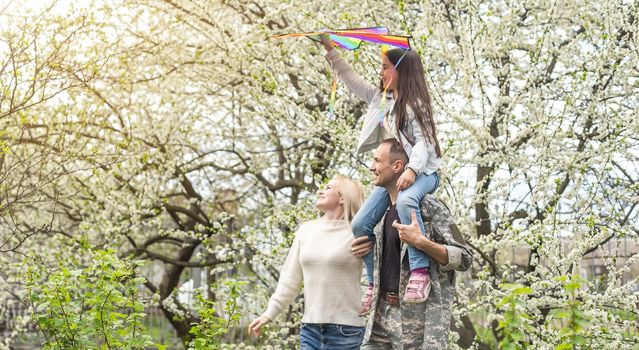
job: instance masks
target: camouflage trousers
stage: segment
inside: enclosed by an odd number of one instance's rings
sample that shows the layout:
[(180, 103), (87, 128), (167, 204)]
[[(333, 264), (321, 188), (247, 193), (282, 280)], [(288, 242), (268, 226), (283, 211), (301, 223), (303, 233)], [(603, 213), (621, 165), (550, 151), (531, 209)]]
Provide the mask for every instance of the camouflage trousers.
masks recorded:
[(371, 334), (368, 340), (361, 346), (360, 350), (397, 350), (402, 349), (402, 338), (401, 313), (399, 305), (392, 306), (381, 297), (378, 301), (374, 316), (374, 320)]

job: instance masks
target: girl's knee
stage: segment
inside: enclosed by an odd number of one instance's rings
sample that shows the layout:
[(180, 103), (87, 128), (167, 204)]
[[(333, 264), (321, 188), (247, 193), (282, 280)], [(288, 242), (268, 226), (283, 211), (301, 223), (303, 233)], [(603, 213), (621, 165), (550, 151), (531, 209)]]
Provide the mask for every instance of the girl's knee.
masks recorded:
[(398, 211), (408, 211), (412, 209), (417, 209), (419, 206), (418, 199), (408, 195), (398, 195), (396, 206)]
[(360, 215), (355, 215), (355, 216), (351, 222), (351, 226), (353, 233), (355, 237), (359, 237), (367, 235), (366, 222), (366, 218)]

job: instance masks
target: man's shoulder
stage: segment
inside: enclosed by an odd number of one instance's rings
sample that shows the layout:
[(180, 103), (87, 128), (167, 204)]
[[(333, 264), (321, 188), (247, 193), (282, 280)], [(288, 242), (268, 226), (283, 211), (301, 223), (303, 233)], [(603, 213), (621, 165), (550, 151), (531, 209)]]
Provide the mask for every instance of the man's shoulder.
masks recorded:
[(422, 215), (423, 221), (431, 224), (433, 228), (433, 239), (440, 243), (444, 242), (448, 244), (455, 242), (459, 244), (465, 244), (465, 240), (457, 224), (452, 212), (446, 203), (442, 200), (431, 194), (426, 194), (422, 200), (420, 206), (420, 210)]
[(445, 202), (434, 195), (430, 194), (426, 194), (421, 201), (420, 206), (421, 212), (424, 217), (430, 217), (437, 214), (441, 215), (445, 215), (447, 217), (451, 217), (451, 211), (448, 206)]

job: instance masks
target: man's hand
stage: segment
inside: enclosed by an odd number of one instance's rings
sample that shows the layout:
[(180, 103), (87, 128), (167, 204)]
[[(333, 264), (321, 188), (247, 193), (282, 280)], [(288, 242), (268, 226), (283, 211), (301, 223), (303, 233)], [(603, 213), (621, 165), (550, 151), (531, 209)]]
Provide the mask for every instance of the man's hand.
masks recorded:
[(408, 225), (404, 225), (399, 223), (395, 220), (392, 225), (394, 227), (398, 230), (400, 240), (420, 250), (443, 266), (447, 265), (449, 262), (448, 250), (444, 245), (437, 243), (426, 238), (422, 232), (417, 221), (416, 212), (413, 208), (411, 212), (411, 223)]
[(320, 34), (320, 39), (321, 43), (327, 51), (329, 51), (333, 50), (334, 47), (330, 39), (328, 34), (322, 34), (321, 36)]
[(422, 241), (426, 238), (425, 237), (421, 230), (417, 221), (416, 215), (416, 211), (413, 209), (411, 212), (411, 223), (407, 225), (401, 224), (395, 220), (392, 225), (392, 226), (398, 230), (400, 240), (414, 247), (418, 245)]
[(371, 251), (373, 246), (373, 242), (371, 242), (367, 236), (362, 236), (364, 237), (359, 237), (353, 240), (351, 246), (351, 250), (353, 255), (358, 258), (361, 258)]
[(404, 170), (402, 174), (397, 181), (397, 191), (401, 191), (409, 187), (415, 182), (416, 176), (415, 172), (410, 168), (408, 168)]

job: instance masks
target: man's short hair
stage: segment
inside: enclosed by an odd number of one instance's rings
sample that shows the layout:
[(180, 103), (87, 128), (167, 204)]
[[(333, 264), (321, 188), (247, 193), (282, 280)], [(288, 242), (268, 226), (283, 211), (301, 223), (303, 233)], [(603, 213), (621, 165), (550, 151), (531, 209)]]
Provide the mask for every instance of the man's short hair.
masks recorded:
[(382, 142), (382, 144), (390, 144), (389, 151), (389, 159), (391, 163), (400, 160), (406, 165), (409, 159), (399, 141), (395, 139), (387, 139)]

